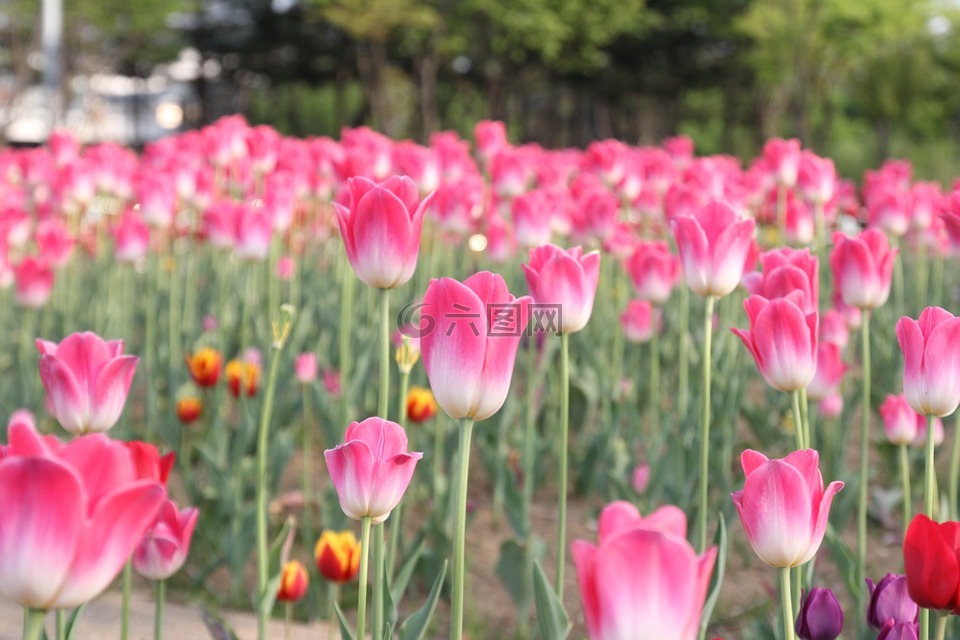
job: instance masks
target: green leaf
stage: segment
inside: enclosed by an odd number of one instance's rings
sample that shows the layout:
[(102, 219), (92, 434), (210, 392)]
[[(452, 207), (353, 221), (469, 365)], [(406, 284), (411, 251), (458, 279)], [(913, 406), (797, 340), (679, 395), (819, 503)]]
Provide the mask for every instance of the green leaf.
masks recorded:
[(418, 545), (406, 560), (394, 578), (393, 582), (390, 586), (390, 594), (394, 603), (402, 601), (403, 596), (405, 593), (417, 564), (425, 548), (425, 540), (421, 540)]
[(83, 604), (71, 611), (66, 621), (65, 628), (65, 634), (66, 640), (74, 640), (74, 635), (76, 631), (76, 625), (79, 618), (83, 611), (86, 604)]
[(718, 520), (718, 528), (713, 541), (719, 549), (708, 596), (703, 607), (700, 625), (700, 637), (704, 637), (721, 590), (725, 573), (726, 560), (728, 548), (728, 540), (724, 514), (720, 512)]
[(398, 617), (398, 611), (394, 600), (391, 595), (390, 586), (386, 578), (385, 557), (384, 560), (384, 565), (382, 569), (383, 581), (382, 579), (383, 605), (384, 625), (389, 628), (393, 626), (397, 621)]
[(447, 569), (447, 561), (445, 560), (442, 565), (429, 594), (423, 606), (407, 618), (400, 626), (398, 630), (399, 640), (422, 640), (428, 628), (442, 589)]
[(340, 608), (339, 603), (335, 603), (334, 606), (338, 620), (340, 631), (341, 640), (356, 640), (354, 633), (350, 628), (341, 609)]
[(855, 554), (839, 535), (832, 525), (828, 523), (825, 539), (830, 549), (831, 555), (852, 598), (856, 599), (863, 585), (857, 583), (857, 560)]
[(565, 640), (571, 629), (572, 625), (562, 603), (557, 596), (538, 562), (534, 562), (533, 586), (538, 626), (543, 640)]

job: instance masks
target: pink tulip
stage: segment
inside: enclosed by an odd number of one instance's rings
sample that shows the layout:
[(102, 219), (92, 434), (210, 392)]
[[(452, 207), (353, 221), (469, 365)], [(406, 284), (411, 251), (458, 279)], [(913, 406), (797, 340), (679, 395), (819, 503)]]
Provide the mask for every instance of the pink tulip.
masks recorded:
[(799, 140), (795, 139), (786, 140), (777, 138), (768, 139), (763, 148), (763, 157), (771, 171), (777, 184), (789, 187), (796, 185), (801, 158), (801, 148)]
[(696, 638), (701, 615), (717, 552), (714, 546), (698, 557), (686, 538), (686, 518), (682, 511), (672, 506), (663, 507), (644, 519), (630, 503), (615, 502), (605, 508), (600, 515), (598, 545), (582, 540), (573, 541), (572, 551), (589, 639), (594, 640), (692, 640)]
[(482, 120), (475, 125), (474, 134), (478, 155), (484, 162), (488, 162), (501, 150), (509, 146), (504, 122), (496, 121)]
[(847, 346), (849, 339), (849, 330), (846, 320), (840, 311), (830, 308), (822, 315), (820, 325), (820, 342), (836, 344), (842, 350)]
[(659, 330), (659, 309), (654, 309), (650, 303), (644, 300), (631, 300), (620, 318), (621, 326), (627, 341), (635, 343), (646, 343), (653, 337), (654, 332)]
[(804, 150), (801, 154), (797, 184), (805, 200), (813, 203), (826, 204), (832, 200), (836, 191), (837, 177), (834, 161), (829, 158), (822, 158), (810, 151)]
[(151, 580), (163, 580), (169, 578), (182, 567), (188, 555), (191, 541), (199, 513), (198, 508), (190, 507), (179, 510), (175, 502), (168, 499), (161, 506), (155, 522), (146, 532), (134, 551), (132, 559), (134, 569), (142, 576)]
[(551, 243), (531, 250), (529, 264), (521, 264), (531, 294), (537, 305), (558, 305), (560, 313), (560, 332), (568, 334), (577, 332), (584, 328), (591, 317), (600, 271), (600, 254), (596, 250), (584, 255), (580, 246), (565, 250)]
[(105, 341), (92, 332), (72, 333), (58, 344), (39, 339), (35, 342), (40, 353), (39, 370), (41, 380), (47, 392), (47, 408), (64, 429), (74, 434), (106, 431), (116, 423), (122, 412), (138, 361), (137, 356), (123, 355), (123, 341)]
[(821, 416), (826, 419), (832, 419), (837, 418), (842, 414), (843, 408), (843, 396), (839, 392), (828, 395), (818, 402), (818, 409)]
[(549, 242), (552, 234), (551, 222), (552, 204), (550, 199), (543, 190), (534, 190), (516, 197), (510, 205), (514, 223), (514, 235), (518, 244), (524, 247), (536, 247)]
[(842, 359), (842, 353), (840, 347), (833, 343), (822, 342), (817, 346), (816, 367), (816, 373), (807, 388), (807, 393), (809, 398), (816, 401), (822, 400), (839, 392), (840, 385), (847, 368)]
[(817, 451), (810, 449), (793, 452), (783, 459), (770, 460), (761, 453), (748, 449), (743, 452), (741, 462), (746, 478), (743, 490), (733, 493), (732, 497), (753, 550), (766, 563), (775, 567), (794, 567), (806, 563), (817, 553), (824, 535), (833, 498), (843, 487), (844, 482), (831, 482), (824, 491), (822, 476), (818, 468), (819, 456)]
[(317, 377), (318, 368), (316, 354), (309, 352), (299, 354), (295, 361), (295, 375), (298, 381), (302, 384), (308, 384), (313, 382)]
[(769, 385), (781, 391), (792, 391), (805, 388), (812, 380), (816, 372), (817, 325), (818, 317), (816, 313), (804, 314), (800, 304), (804, 298), (801, 293), (795, 292), (786, 297), (771, 300), (755, 295), (748, 298), (744, 303), (750, 322), (750, 330), (731, 329), (743, 342), (755, 359), (759, 371)]
[(145, 257), (149, 249), (150, 227), (136, 214), (131, 210), (127, 210), (120, 218), (113, 230), (115, 259), (121, 263), (133, 263)]
[(665, 303), (678, 279), (680, 274), (680, 263), (678, 258), (670, 252), (668, 245), (663, 242), (640, 242), (625, 263), (625, 267), (633, 283), (637, 297), (658, 306)]
[(527, 295), (514, 299), (500, 275), (484, 271), (471, 276), (462, 283), (448, 277), (431, 281), (424, 298), (420, 344), (425, 370), (437, 403), (454, 419), (467, 418), (482, 420), (496, 413), (503, 404), (510, 386), (519, 341), (526, 328), (531, 300)]
[(266, 210), (262, 207), (257, 207), (246, 204), (236, 206), (233, 219), (234, 227), (233, 248), (235, 256), (242, 260), (264, 260), (268, 256), (272, 237), (272, 225)]
[(167, 493), (159, 482), (137, 478), (129, 452), (123, 443), (111, 440), (102, 434), (82, 436), (65, 445), (51, 437), (41, 438), (27, 420), (11, 423), (8, 432), (9, 443), (0, 461), (0, 500), (4, 506), (0, 524), (0, 591), (20, 606), (38, 609), (63, 609), (76, 607), (94, 598), (112, 582), (155, 517)]
[(905, 316), (898, 321), (896, 329), (897, 336), (904, 358), (903, 390), (908, 403), (918, 413), (942, 417), (952, 414), (960, 404), (960, 320), (940, 307), (926, 307), (917, 321)]
[(13, 267), (16, 288), (15, 293), (15, 298), (18, 305), (32, 309), (38, 309), (44, 306), (51, 296), (54, 284), (54, 273), (48, 264), (34, 257), (26, 257)]
[(784, 297), (797, 290), (802, 293), (802, 307), (805, 313), (817, 312), (819, 305), (819, 262), (817, 257), (810, 254), (808, 249), (779, 248), (764, 252), (759, 255), (763, 273), (752, 273), (744, 275), (743, 284), (750, 293), (771, 299)]
[(917, 439), (919, 423), (925, 422), (925, 418), (912, 409), (904, 396), (889, 394), (879, 408), (879, 412), (884, 425), (886, 436), (889, 442), (896, 445), (910, 444)]
[(376, 417), (372, 417), (360, 422), (354, 422), (347, 428), (343, 444), (324, 452), (331, 479), (336, 489), (342, 510), (349, 517), (358, 520), (369, 516), (374, 524), (384, 522), (402, 498), (411, 479), (417, 463), (422, 457), (422, 453), (407, 451), (408, 446), (406, 433), (399, 424)]
[(880, 229), (870, 228), (853, 238), (838, 232), (833, 235), (834, 247), (830, 257), (830, 263), (836, 286), (843, 300), (847, 305), (861, 309), (874, 309), (884, 304), (888, 298), (892, 280), (892, 272), (897, 252), (897, 248), (891, 248), (885, 234)]
[(335, 204), (339, 226), (350, 263), (359, 279), (371, 287), (390, 289), (406, 283), (412, 276), (417, 264), (424, 211), (429, 205), (430, 197), (420, 201), (416, 183), (404, 176), (394, 176), (379, 185), (363, 177), (351, 178), (348, 183), (351, 196), (350, 208)]
[(870, 227), (875, 227), (894, 237), (903, 237), (910, 228), (910, 192), (903, 191), (896, 187), (888, 186), (873, 195), (868, 199), (868, 211)]
[(716, 200), (702, 208), (693, 217), (676, 217), (671, 222), (682, 262), (684, 276), (687, 284), (697, 295), (721, 297), (733, 291), (741, 279), (747, 255), (751, 248), (755, 223), (752, 219), (740, 217), (730, 205)]
[(61, 267), (69, 262), (75, 243), (74, 239), (70, 234), (65, 224), (55, 219), (48, 219), (38, 223), (35, 235), (35, 239), (40, 256), (48, 264), (56, 268)]

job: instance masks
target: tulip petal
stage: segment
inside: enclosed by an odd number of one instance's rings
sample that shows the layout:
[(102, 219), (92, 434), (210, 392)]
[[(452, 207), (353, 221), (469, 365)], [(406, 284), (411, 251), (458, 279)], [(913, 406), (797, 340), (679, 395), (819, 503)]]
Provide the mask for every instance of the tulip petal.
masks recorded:
[(75, 377), (73, 371), (61, 360), (52, 356), (42, 355), (39, 361), (39, 374), (42, 382), (47, 392), (47, 407), (64, 429), (74, 434), (84, 433), (87, 427), (89, 409), (88, 405), (89, 401), (86, 391)]
[(406, 263), (413, 231), (411, 217), (403, 203), (390, 191), (378, 187), (365, 194), (357, 205), (353, 221), (353, 236), (356, 253), (351, 259), (351, 263), (358, 276), (367, 284), (379, 288), (392, 288), (399, 285), (400, 273)]
[(129, 391), (139, 358), (135, 356), (119, 356), (107, 362), (97, 373), (94, 381), (90, 422), (88, 429), (93, 432), (103, 432), (114, 426), (122, 413)]
[(598, 592), (598, 580), (596, 563), (598, 548), (591, 543), (581, 540), (574, 540), (571, 547), (571, 555), (576, 571), (586, 626), (590, 638), (603, 638), (600, 625), (601, 607)]
[(99, 501), (113, 491), (115, 487), (124, 485), (137, 479), (136, 472), (129, 449), (121, 442), (112, 440), (101, 434), (94, 434), (78, 438), (63, 447), (59, 454), (63, 460), (70, 463), (83, 481), (87, 494), (90, 511), (95, 510)]
[(372, 497), (375, 460), (369, 446), (361, 440), (353, 440), (340, 445), (324, 453), (329, 473), (337, 492), (342, 510), (347, 516), (358, 520), (371, 514), (370, 505)]
[(365, 442), (368, 446), (375, 459), (385, 459), (401, 453), (407, 452), (408, 444), (406, 433), (399, 424), (377, 417), (372, 417), (360, 422), (354, 422), (349, 425), (345, 433), (344, 442), (359, 440)]
[(79, 478), (68, 466), (51, 459), (37, 458), (10, 458), (0, 463), (0, 502), (5, 512), (0, 521), (0, 590), (13, 601), (25, 607), (48, 608), (54, 600), (68, 574), (77, 543), (76, 532), (82, 527), (86, 497)]
[[(960, 328), (960, 318), (956, 318), (944, 311), (950, 317), (934, 326), (927, 335), (923, 351), (921, 395), (926, 412), (941, 417), (952, 414), (960, 404)], [(924, 318), (921, 313), (921, 325)]]
[[(834, 481), (829, 484), (820, 499), (819, 504), (814, 506), (816, 510), (816, 520), (814, 521), (809, 549), (802, 559), (801, 564), (810, 560), (815, 556), (821, 545), (826, 529), (828, 523), (829, 513), (833, 499), (838, 492), (843, 488), (844, 484), (842, 481)], [(822, 486), (822, 478), (820, 482)], [(820, 475), (818, 470), (817, 475)]]
[(54, 603), (54, 608), (74, 608), (98, 595), (118, 574), (146, 530), (154, 520), (159, 509), (166, 497), (166, 492), (163, 485), (147, 480), (134, 482), (104, 498), (95, 509), (76, 541), (76, 552), (66, 580)]
[(454, 419), (472, 417), (479, 401), (477, 393), (481, 383), (487, 343), (486, 311), (476, 293), (467, 286), (451, 278), (431, 281), (424, 298), (423, 316), (431, 316), (434, 325), (432, 330), (424, 332), (421, 338), (421, 349), (425, 369), (437, 403)]
[(954, 600), (960, 575), (960, 567), (954, 550), (945, 541), (940, 534), (940, 527), (927, 516), (921, 514), (914, 517), (906, 532), (903, 549), (905, 570), (910, 597), (921, 607), (940, 610), (949, 608)]
[(372, 521), (375, 525), (386, 520), (393, 508), (397, 505), (407, 489), (418, 462), (422, 457), (422, 453), (416, 452), (398, 454), (386, 459), (378, 460), (374, 477), (376, 484), (372, 493), (370, 504), (370, 513), (374, 515)]
[(812, 495), (801, 474), (795, 467), (780, 460), (772, 460), (747, 476), (738, 509), (742, 522), (755, 553), (765, 562), (775, 567), (797, 566), (809, 549), (813, 522)]

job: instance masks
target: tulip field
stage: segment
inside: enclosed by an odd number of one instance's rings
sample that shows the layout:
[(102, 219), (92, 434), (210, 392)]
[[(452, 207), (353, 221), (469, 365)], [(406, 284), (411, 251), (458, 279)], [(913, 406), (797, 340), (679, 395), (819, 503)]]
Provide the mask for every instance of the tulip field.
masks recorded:
[[(791, 140), (771, 139), (747, 165), (730, 156), (700, 156), (685, 136), (644, 148), (609, 139), (575, 150), (511, 144), (501, 122), (481, 121), (470, 139), (441, 131), (425, 146), (360, 128), (344, 130), (339, 140), (289, 138), (237, 116), (133, 150), (107, 144), (84, 147), (63, 131), (42, 148), (0, 151), (0, 368), (6, 437), (0, 451), (0, 596), (23, 608), (23, 640), (83, 638), (84, 605), (108, 590), (122, 594), (114, 637), (129, 638), (130, 592), (155, 596), (155, 639), (163, 638), (167, 600), (202, 609), (210, 637), (265, 640), (272, 617), (321, 637), (389, 639), (795, 640), (956, 638), (960, 605), (960, 436), (952, 416), (960, 403), (960, 326), (956, 261), (960, 253), (960, 187), (920, 181), (906, 161), (890, 160), (863, 176), (838, 177), (833, 162)], [(242, 609), (257, 616), (257, 630), (231, 630), (219, 613)]]

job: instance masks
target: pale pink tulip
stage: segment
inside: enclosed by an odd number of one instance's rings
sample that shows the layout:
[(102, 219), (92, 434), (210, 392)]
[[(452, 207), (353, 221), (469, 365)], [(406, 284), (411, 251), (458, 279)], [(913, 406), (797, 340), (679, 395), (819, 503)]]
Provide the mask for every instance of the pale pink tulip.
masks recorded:
[(123, 355), (123, 341), (105, 341), (92, 332), (72, 333), (58, 344), (38, 339), (36, 345), (40, 353), (39, 370), (41, 380), (47, 392), (47, 408), (64, 429), (74, 434), (106, 431), (116, 424), (122, 412), (138, 361), (137, 356)]
[(819, 262), (817, 257), (810, 254), (808, 249), (779, 248), (761, 253), (759, 257), (763, 273), (752, 273), (744, 275), (743, 282), (748, 292), (771, 299), (784, 297), (796, 291), (800, 291), (802, 295), (802, 308), (805, 313), (817, 312), (819, 305)]
[(921, 422), (925, 422), (925, 418), (912, 409), (904, 396), (889, 394), (879, 408), (879, 412), (884, 425), (885, 433), (889, 442), (896, 445), (910, 444), (917, 439), (918, 429), (918, 416)]
[(617, 502), (606, 507), (600, 516), (598, 546), (583, 540), (575, 540), (572, 545), (572, 557), (576, 570), (589, 640), (694, 640), (697, 636), (701, 615), (717, 552), (713, 546), (699, 557), (686, 539), (686, 518), (681, 510), (672, 506), (663, 507), (644, 519), (629, 503)]
[(12, 267), (15, 280), (15, 299), (18, 305), (31, 309), (38, 309), (44, 306), (52, 294), (54, 283), (54, 273), (50, 266), (41, 260), (31, 256), (25, 258)]
[(625, 267), (633, 283), (636, 295), (639, 299), (647, 301), (655, 305), (661, 305), (665, 303), (678, 279), (680, 274), (680, 261), (675, 255), (671, 253), (667, 244), (662, 242), (649, 242), (643, 241), (638, 243), (630, 256), (625, 263)]
[(839, 388), (847, 368), (846, 364), (843, 362), (841, 349), (838, 345), (828, 342), (821, 342), (817, 347), (816, 372), (807, 388), (807, 395), (812, 400), (818, 401), (823, 400), (832, 395), (839, 393)]
[(652, 338), (655, 331), (659, 331), (659, 309), (654, 309), (650, 303), (644, 300), (631, 300), (620, 317), (621, 328), (627, 341), (635, 343), (646, 343)]
[(834, 247), (830, 257), (830, 263), (834, 278), (836, 288), (845, 304), (860, 309), (874, 309), (884, 304), (888, 300), (892, 279), (892, 272), (897, 252), (897, 248), (891, 248), (884, 232), (875, 228), (864, 230), (859, 236), (850, 237), (838, 232), (833, 237)]
[(113, 229), (114, 243), (114, 258), (121, 263), (133, 263), (144, 258), (148, 253), (150, 238), (150, 228), (133, 210), (126, 210)]
[(822, 158), (807, 149), (801, 153), (797, 185), (805, 200), (823, 205), (831, 201), (835, 195), (837, 182), (837, 175), (833, 160), (829, 158)]
[(543, 190), (534, 190), (518, 196), (510, 204), (514, 225), (514, 236), (519, 245), (526, 248), (535, 247), (548, 243), (552, 236), (551, 217), (552, 211), (551, 200)]
[(751, 248), (755, 224), (754, 220), (742, 217), (727, 203), (715, 201), (701, 209), (692, 217), (673, 217), (671, 224), (677, 243), (687, 285), (699, 296), (723, 297), (733, 291), (741, 279), (747, 254)]
[(363, 177), (351, 178), (348, 184), (351, 197), (350, 208), (335, 204), (340, 231), (351, 266), (359, 279), (370, 286), (382, 289), (390, 289), (406, 283), (412, 276), (417, 264), (424, 211), (429, 206), (430, 198), (420, 200), (416, 184), (407, 176), (394, 176), (379, 185)]
[(420, 329), (420, 345), (425, 370), (437, 403), (454, 419), (467, 418), (482, 420), (496, 413), (504, 403), (510, 386), (519, 341), (526, 328), (529, 315), (530, 297), (513, 298), (500, 275), (481, 271), (461, 283), (449, 277), (431, 281), (425, 294)]
[(921, 314), (918, 322), (906, 316), (898, 321), (896, 329), (897, 336), (904, 358), (903, 390), (908, 403), (918, 413), (942, 417), (952, 414), (960, 404), (960, 319), (940, 307), (927, 307)]
[(600, 273), (600, 254), (596, 250), (584, 255), (580, 246), (565, 250), (551, 243), (531, 250), (529, 264), (522, 264), (528, 287), (535, 302), (539, 305), (557, 305), (560, 313), (560, 332), (568, 334), (577, 332), (585, 327), (591, 316)]
[(155, 522), (146, 532), (134, 551), (132, 559), (134, 569), (142, 576), (151, 580), (163, 580), (169, 578), (182, 567), (188, 556), (192, 537), (200, 511), (193, 506), (180, 510), (174, 501), (168, 499), (161, 506)]
[(747, 449), (742, 453), (741, 462), (746, 478), (743, 490), (732, 493), (732, 498), (752, 548), (761, 560), (774, 567), (794, 567), (805, 563), (816, 555), (825, 533), (831, 504), (834, 497), (843, 487), (844, 482), (834, 481), (824, 490), (823, 479), (818, 467), (819, 456), (817, 451), (810, 449), (792, 452), (786, 458), (771, 460), (759, 452)]
[(317, 359), (315, 354), (311, 352), (306, 352), (298, 355), (295, 361), (295, 375), (298, 381), (302, 384), (309, 384), (316, 380), (318, 371)]
[(27, 421), (11, 423), (8, 433), (9, 444), (0, 461), (0, 500), (4, 506), (0, 524), (0, 590), (11, 600), (24, 607), (39, 609), (63, 609), (74, 608), (94, 598), (112, 582), (155, 517), (166, 495), (164, 487), (156, 481), (137, 478), (129, 452), (123, 443), (111, 440), (102, 434), (83, 436), (65, 445), (50, 437), (41, 438)]
[(786, 297), (771, 300), (755, 295), (748, 298), (744, 303), (750, 322), (750, 330), (731, 329), (742, 341), (754, 357), (757, 367), (766, 382), (774, 388), (783, 391), (792, 391), (805, 388), (813, 378), (816, 371), (817, 326), (818, 318), (817, 313), (804, 314), (800, 304), (803, 298), (802, 293), (794, 292)]
[(777, 184), (789, 187), (794, 186), (797, 181), (801, 158), (801, 147), (798, 139), (786, 139), (773, 138), (766, 141), (763, 150), (763, 157), (772, 173)]
[(384, 522), (403, 496), (411, 479), (417, 463), (422, 457), (422, 453), (408, 451), (407, 435), (399, 424), (376, 417), (372, 417), (360, 422), (354, 422), (347, 428), (344, 438), (344, 443), (324, 452), (331, 479), (337, 492), (342, 510), (349, 517), (358, 520), (369, 516), (374, 524)]

